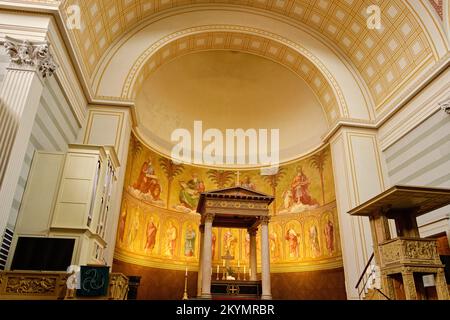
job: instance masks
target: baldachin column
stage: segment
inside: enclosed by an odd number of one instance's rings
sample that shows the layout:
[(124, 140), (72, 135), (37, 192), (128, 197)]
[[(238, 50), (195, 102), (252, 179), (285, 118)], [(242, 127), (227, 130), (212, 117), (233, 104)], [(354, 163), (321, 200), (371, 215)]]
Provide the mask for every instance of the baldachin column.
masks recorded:
[(199, 255), (199, 263), (197, 289), (197, 297), (200, 297), (202, 293), (202, 263), (204, 240), (204, 225), (201, 225), (199, 229), (200, 229), (200, 247), (201, 249)]
[(211, 299), (211, 281), (212, 259), (212, 253), (211, 249), (212, 245), (212, 226), (214, 218), (214, 214), (205, 214), (205, 222), (204, 239), (202, 257), (202, 293), (201, 298), (206, 299)]
[(257, 230), (256, 228), (252, 228), (248, 230), (248, 232), (250, 236), (250, 271), (251, 275), (250, 277), (250, 281), (257, 281), (257, 255), (256, 238)]
[(269, 239), (268, 224), (271, 217), (262, 217), (261, 220), (261, 267), (262, 289), (262, 294), (261, 299), (268, 300), (272, 299), (271, 289), (270, 268), (270, 260), (269, 243)]

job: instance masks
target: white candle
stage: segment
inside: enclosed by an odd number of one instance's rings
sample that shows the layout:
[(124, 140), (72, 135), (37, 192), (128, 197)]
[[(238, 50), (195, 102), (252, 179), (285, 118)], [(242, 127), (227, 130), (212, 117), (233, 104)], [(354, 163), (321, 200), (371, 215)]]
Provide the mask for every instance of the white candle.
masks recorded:
[(250, 267), (249, 269), (249, 276), (251, 277), (252, 272)]
[(246, 270), (246, 266), (244, 264), (244, 271), (243, 272), (245, 276)]
[(223, 260), (223, 267), (225, 267), (225, 260)]
[(238, 259), (238, 267), (240, 267), (240, 261)]
[(189, 275), (188, 274), (188, 268), (186, 265), (185, 276)]
[(217, 272), (215, 273), (219, 274), (220, 269), (218, 268), (220, 268), (218, 264), (217, 266)]

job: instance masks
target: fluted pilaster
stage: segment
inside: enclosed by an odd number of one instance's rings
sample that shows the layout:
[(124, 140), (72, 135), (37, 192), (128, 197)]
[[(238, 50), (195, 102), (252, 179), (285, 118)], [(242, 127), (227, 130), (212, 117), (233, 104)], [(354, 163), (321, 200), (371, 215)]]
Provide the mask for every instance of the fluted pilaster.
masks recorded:
[(43, 79), (52, 75), (58, 66), (53, 62), (52, 57), (48, 50), (50, 44), (42, 42), (37, 43), (5, 37), (4, 47), (11, 60), (0, 91), (0, 204), (0, 238), (7, 222), (15, 191), (17, 185), (30, 136), (43, 88)]

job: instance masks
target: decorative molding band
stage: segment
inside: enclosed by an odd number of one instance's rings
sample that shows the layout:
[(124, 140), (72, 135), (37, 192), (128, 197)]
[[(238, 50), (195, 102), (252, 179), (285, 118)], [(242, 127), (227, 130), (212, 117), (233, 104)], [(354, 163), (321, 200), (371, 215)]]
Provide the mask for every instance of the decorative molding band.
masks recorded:
[(4, 45), (6, 53), (9, 55), (11, 64), (10, 68), (25, 70), (37, 71), (44, 78), (51, 77), (58, 67), (49, 51), (50, 44), (47, 42), (33, 42), (26, 40), (20, 40), (6, 36), (5, 39)]

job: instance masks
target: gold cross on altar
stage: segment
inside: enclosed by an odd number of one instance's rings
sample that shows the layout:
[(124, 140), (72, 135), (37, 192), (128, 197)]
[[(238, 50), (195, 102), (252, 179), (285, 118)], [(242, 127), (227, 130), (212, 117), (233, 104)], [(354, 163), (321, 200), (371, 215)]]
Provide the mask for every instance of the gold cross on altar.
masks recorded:
[(231, 295), (238, 295), (239, 293), (239, 286), (237, 285), (228, 285), (227, 288), (227, 293)]

